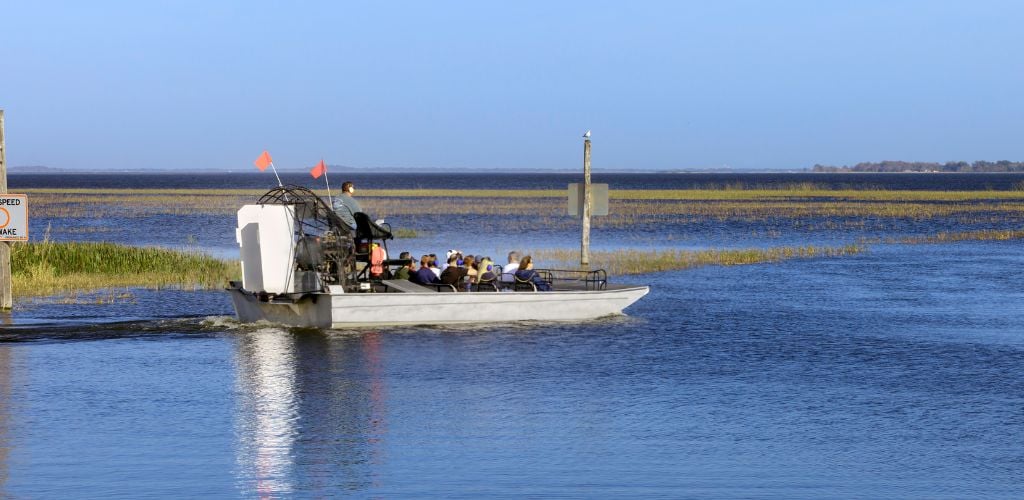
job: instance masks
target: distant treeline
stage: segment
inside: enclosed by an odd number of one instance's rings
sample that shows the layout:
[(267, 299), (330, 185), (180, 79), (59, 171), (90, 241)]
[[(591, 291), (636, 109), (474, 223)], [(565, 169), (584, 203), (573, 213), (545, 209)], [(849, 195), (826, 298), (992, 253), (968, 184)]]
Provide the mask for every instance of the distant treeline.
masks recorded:
[(958, 172), (993, 173), (1024, 172), (1024, 162), (1017, 162), (1003, 160), (993, 162), (989, 161), (933, 163), (927, 162), (886, 161), (878, 162), (863, 162), (852, 166), (833, 166), (816, 164), (812, 169), (813, 172), (826, 172), (830, 173), (841, 172)]

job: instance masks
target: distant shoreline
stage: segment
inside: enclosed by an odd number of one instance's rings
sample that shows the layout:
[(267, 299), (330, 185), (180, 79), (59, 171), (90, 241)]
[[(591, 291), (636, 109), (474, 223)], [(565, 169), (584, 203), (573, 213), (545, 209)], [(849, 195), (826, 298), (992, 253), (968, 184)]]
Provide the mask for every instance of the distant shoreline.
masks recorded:
[(992, 161), (979, 160), (973, 162), (959, 161), (942, 163), (930, 162), (887, 161), (875, 162), (862, 162), (852, 166), (835, 166), (815, 164), (810, 171), (818, 173), (971, 173), (1024, 173), (1024, 162), (1018, 162), (1006, 160)]
[[(812, 169), (796, 170), (784, 169), (780, 170), (762, 169), (740, 170), (610, 170), (595, 169), (593, 174), (630, 174), (675, 175), (723, 174), (745, 175), (749, 174), (796, 175), (819, 174), (1001, 174), (1024, 174), (1024, 169), (1011, 171), (917, 171), (913, 170), (899, 171), (840, 169), (834, 170), (816, 170)], [(6, 175), (109, 175), (122, 174), (145, 175), (172, 175), (176, 174), (199, 175), (260, 174), (256, 171), (242, 170), (171, 170), (167, 169), (153, 170), (134, 169), (126, 170), (65, 170), (53, 169), (33, 170), (29, 167), (11, 167)], [(331, 171), (331, 175), (352, 174), (364, 175), (379, 174), (413, 174), (430, 176), (473, 175), (511, 175), (524, 173), (539, 174), (581, 174), (580, 170), (534, 170), (498, 171), (492, 172), (484, 171), (467, 173), (463, 170), (438, 170), (426, 171), (414, 169), (379, 170), (347, 169)], [(277, 171), (282, 175), (309, 174), (306, 170), (282, 170)]]

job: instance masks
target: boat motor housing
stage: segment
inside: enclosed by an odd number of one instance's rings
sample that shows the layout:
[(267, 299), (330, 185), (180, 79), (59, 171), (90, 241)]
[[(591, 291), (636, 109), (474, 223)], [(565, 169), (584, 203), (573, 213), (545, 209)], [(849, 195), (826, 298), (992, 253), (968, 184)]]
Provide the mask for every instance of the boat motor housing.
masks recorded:
[(256, 205), (243, 205), (238, 212), (238, 226), (236, 230), (236, 239), (240, 247), (242, 278), (242, 285), (245, 290), (275, 294), (285, 294), (320, 291), (322, 285), (315, 268), (322, 259), (319, 241), (307, 241), (311, 237), (296, 238), (296, 205)]

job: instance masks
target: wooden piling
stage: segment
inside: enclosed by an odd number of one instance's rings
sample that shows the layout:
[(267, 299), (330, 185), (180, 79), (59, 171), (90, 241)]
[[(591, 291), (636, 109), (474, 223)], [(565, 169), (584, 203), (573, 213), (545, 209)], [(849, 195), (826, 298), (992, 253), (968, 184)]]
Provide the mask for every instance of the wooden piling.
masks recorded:
[(585, 137), (584, 148), (584, 187), (582, 205), (582, 227), (581, 250), (581, 266), (585, 269), (589, 267), (590, 223), (592, 206), (591, 199), (591, 141), (589, 137)]
[[(11, 275), (10, 246), (10, 242), (0, 242), (0, 310), (7, 310), (12, 308), (12, 279)], [(7, 194), (7, 172), (5, 150), (5, 144), (4, 111), (0, 108), (0, 194)]]

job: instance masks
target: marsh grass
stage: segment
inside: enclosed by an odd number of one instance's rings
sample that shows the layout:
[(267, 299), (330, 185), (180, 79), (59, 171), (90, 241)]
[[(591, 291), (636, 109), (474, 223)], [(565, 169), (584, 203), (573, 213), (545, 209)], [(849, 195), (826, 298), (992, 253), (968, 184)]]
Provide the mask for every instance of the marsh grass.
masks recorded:
[[(644, 228), (648, 232), (665, 226), (688, 235), (693, 227), (735, 222), (763, 224), (766, 236), (781, 238), (788, 229), (829, 231), (904, 230), (907, 222), (938, 221), (942, 226), (980, 224), (997, 229), (926, 236), (891, 237), (884, 242), (916, 244), (973, 240), (1007, 240), (1024, 238), (1015, 228), (1024, 225), (1024, 188), (1010, 191), (945, 191), (829, 190), (813, 184), (801, 184), (775, 189), (738, 185), (702, 190), (611, 190), (610, 215), (592, 220), (595, 230)], [(104, 244), (43, 242), (14, 246), (15, 286), (21, 296), (123, 286), (189, 286), (216, 287), (237, 273), (237, 265), (192, 253)], [(442, 189), (360, 190), (360, 200), (367, 212), (395, 223), (395, 235), (403, 239), (421, 238), (423, 231), (463, 217), (486, 216), (487, 230), (506, 234), (523, 231), (575, 231), (580, 222), (566, 214), (566, 190), (472, 190)], [(265, 190), (237, 189), (28, 189), (32, 216), (52, 219), (62, 233), (93, 231), (77, 225), (80, 218), (109, 219), (152, 216), (156, 214), (233, 216), (242, 204), (254, 203)], [(678, 250), (597, 252), (592, 261), (615, 274), (635, 274), (708, 265), (737, 265), (794, 259), (851, 255), (865, 251), (863, 244), (843, 247), (786, 247), (762, 249), (687, 251)], [(551, 251), (550, 260), (566, 264), (579, 260), (564, 251)]]
[(160, 288), (174, 287), (183, 288), (216, 288), (224, 286), (239, 274), (238, 263), (221, 260), (196, 252), (147, 247), (133, 247), (111, 243), (65, 242), (60, 243), (45, 241), (36, 243), (20, 243), (12, 246), (11, 258), (14, 295), (19, 297), (67, 294), (78, 291), (133, 286)]
[[(660, 190), (612, 190), (610, 216), (595, 218), (594, 225), (623, 226), (667, 216), (700, 220), (730, 220), (757, 221), (772, 218), (841, 217), (863, 217), (917, 219), (958, 216), (981, 217), (991, 213), (1024, 216), (1024, 191), (959, 191), (824, 190), (812, 185), (776, 189)], [(262, 192), (251, 190), (110, 190), (88, 189), (29, 189), (33, 217), (75, 218), (140, 217), (156, 215), (232, 215), (242, 204), (254, 202)], [(532, 216), (536, 222), (558, 227), (574, 220), (566, 215), (565, 191), (560, 190), (365, 190), (360, 198), (369, 213), (386, 218), (426, 215), (487, 215)]]
[(934, 243), (944, 243), (964, 241), (1006, 241), (1024, 239), (1024, 230), (982, 230), (978, 231), (956, 232), (941, 232), (934, 235), (905, 237), (896, 239), (894, 238), (886, 241), (890, 243), (917, 244)]
[(414, 229), (404, 228), (398, 228), (393, 231), (393, 235), (397, 238), (406, 239), (411, 239), (419, 237), (419, 232)]
[[(686, 269), (705, 266), (730, 266), (780, 262), (785, 260), (851, 256), (865, 252), (868, 248), (863, 245), (851, 244), (839, 247), (828, 247), (812, 246), (734, 249), (682, 250), (669, 249), (663, 250), (621, 250), (592, 252), (590, 260), (592, 269), (604, 269), (611, 275), (643, 274)], [(548, 267), (575, 269), (579, 260), (579, 251), (557, 249), (555, 250), (540, 250), (533, 253), (534, 258)]]
[(820, 189), (756, 189), (734, 190), (730, 189), (716, 190), (613, 190), (609, 195), (613, 199), (654, 200), (691, 200), (695, 201), (720, 200), (755, 200), (788, 198), (799, 199), (811, 198), (841, 200), (882, 201), (970, 201), (993, 200), (1024, 200), (1024, 193), (1015, 190), (1003, 191), (943, 191), (883, 190), (879, 189), (865, 190), (844, 189), (840, 190)]
[[(955, 191), (892, 190), (878, 189), (828, 189), (817, 185), (805, 183), (777, 188), (742, 188), (728, 187), (721, 189), (612, 189), (609, 194), (611, 199), (660, 200), (752, 200), (766, 198), (828, 198), (858, 200), (888, 200), (947, 201), (1024, 199), (1024, 180), (1011, 190)], [(253, 201), (263, 194), (266, 190), (238, 189), (115, 189), (93, 188), (32, 188), (21, 190), (31, 195), (90, 196), (132, 197), (159, 199), (206, 197), (247, 198)], [(564, 198), (568, 195), (565, 189), (541, 189), (529, 190), (507, 189), (362, 189), (359, 197), (405, 198)], [(313, 190), (318, 194), (326, 198), (326, 190)]]

